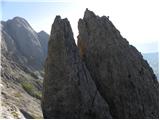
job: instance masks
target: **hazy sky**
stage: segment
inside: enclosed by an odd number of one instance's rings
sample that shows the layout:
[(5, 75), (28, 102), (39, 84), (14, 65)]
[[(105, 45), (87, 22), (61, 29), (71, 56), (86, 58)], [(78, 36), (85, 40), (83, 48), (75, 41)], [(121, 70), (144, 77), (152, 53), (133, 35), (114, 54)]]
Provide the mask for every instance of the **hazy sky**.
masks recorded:
[[(124, 37), (132, 44), (138, 47), (139, 50), (143, 52), (148, 52), (146, 51), (153, 52), (158, 49), (158, 41), (160, 41), (160, 0), (80, 0), (76, 1), (76, 0), (72, 1), (66, 0), (2, 0), (1, 5), (2, 15), (2, 19), (5, 20), (11, 19), (16, 16), (19, 16), (25, 18), (37, 32), (43, 30), (50, 33), (51, 26), (53, 22), (56, 15), (61, 15), (62, 19), (63, 18), (67, 17), (71, 24), (74, 33), (75, 39), (78, 34), (78, 30), (77, 25), (79, 18), (82, 18), (86, 8), (93, 11), (100, 16), (105, 15), (110, 17), (110, 19), (116, 27), (121, 33), (123, 37)], [(149, 44), (151, 43), (152, 45), (150, 49), (145, 48), (145, 50), (140, 46), (142, 43)]]

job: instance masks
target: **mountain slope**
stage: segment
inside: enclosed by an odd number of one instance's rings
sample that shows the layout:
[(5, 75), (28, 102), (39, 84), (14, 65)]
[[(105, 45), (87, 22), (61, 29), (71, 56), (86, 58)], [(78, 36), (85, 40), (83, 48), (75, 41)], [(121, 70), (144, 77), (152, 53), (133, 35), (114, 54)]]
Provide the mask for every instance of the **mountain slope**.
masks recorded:
[(48, 43), (49, 37), (47, 33), (43, 31), (40, 31), (38, 34), (39, 40), (44, 53), (44, 58), (48, 57), (47, 56), (48, 48)]
[(40, 103), (42, 87), (43, 79), (43, 65), (47, 55), (47, 47), (49, 35), (43, 31), (43, 32), (36, 33), (26, 20), (24, 18), (16, 17), (11, 20), (5, 21), (7, 22), (1, 21), (1, 32), (2, 36), (1, 43), (1, 81), (2, 79), (1, 85), (2, 90), (1, 88), (2, 97), (1, 95), (2, 105), (1, 118), (43, 118)]
[[(42, 113), (40, 103), (41, 94), (42, 86), (42, 79), (39, 79), (33, 72), (27, 71), (27, 70), (24, 66), (19, 64), (19, 63), (14, 62), (11, 58), (7, 57), (7, 59), (2, 53), (1, 58), (1, 68), (2, 66), (1, 73), (1, 97), (2, 105), (1, 103), (2, 108), (0, 112), (1, 114), (0, 118), (42, 118)], [(26, 114), (22, 113), (25, 112)], [(28, 116), (25, 115), (28, 114)]]
[[(5, 21), (7, 22), (2, 21), (1, 23), (2, 29), (2, 39), (4, 43), (5, 46), (1, 46), (8, 49), (7, 49), (7, 51), (3, 51), (3, 48), (2, 51), (3, 53), (6, 52), (11, 55), (14, 60), (19, 63), (24, 65), (29, 68), (33, 70), (37, 70), (42, 69), (43, 65), (45, 59), (47, 54), (46, 49), (47, 46), (49, 35), (44, 32), (36, 33), (33, 29), (25, 19), (18, 17), (16, 17), (11, 20)], [(44, 47), (45, 45), (46, 47)]]

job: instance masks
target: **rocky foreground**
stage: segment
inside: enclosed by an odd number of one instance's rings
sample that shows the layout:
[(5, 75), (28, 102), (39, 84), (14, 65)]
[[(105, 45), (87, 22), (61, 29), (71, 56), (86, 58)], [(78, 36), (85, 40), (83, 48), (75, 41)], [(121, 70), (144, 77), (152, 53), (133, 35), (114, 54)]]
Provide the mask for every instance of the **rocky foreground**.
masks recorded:
[(56, 17), (53, 24), (49, 42), (48, 55), (45, 66), (45, 75), (43, 88), (42, 107), (44, 118), (159, 118), (159, 85), (156, 77), (148, 63), (143, 58), (140, 52), (138, 52), (136, 48), (129, 44), (127, 40), (121, 36), (120, 32), (117, 30), (108, 17), (102, 16), (103, 17), (96, 16), (93, 12), (86, 9), (83, 19), (79, 19), (78, 26), (79, 31), (78, 40), (78, 48), (75, 43), (75, 42), (69, 21), (67, 19), (63, 19), (59, 16)]

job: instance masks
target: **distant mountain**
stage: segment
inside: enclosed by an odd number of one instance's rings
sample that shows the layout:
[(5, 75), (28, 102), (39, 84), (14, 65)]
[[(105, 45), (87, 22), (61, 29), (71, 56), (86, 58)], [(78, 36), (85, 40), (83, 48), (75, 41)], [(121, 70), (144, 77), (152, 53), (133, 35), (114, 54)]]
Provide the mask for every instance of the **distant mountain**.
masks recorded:
[(152, 68), (157, 77), (158, 80), (159, 78), (159, 56), (158, 52), (153, 52), (155, 53), (144, 53), (142, 54), (144, 58), (145, 59), (146, 59)]
[(20, 17), (16, 17), (12, 19), (5, 22), (3, 21), (1, 22), (2, 34), (2, 53), (5, 54), (5, 53), (12, 57), (15, 61), (24, 65), (33, 70), (38, 70), (43, 68), (43, 64), (47, 54), (47, 46), (49, 35), (43, 31), (42, 31), (38, 33), (35, 31), (33, 29), (25, 19)]
[(37, 33), (39, 34), (38, 35), (40, 42), (41, 46), (44, 52), (44, 58), (48, 57), (47, 56), (48, 46), (48, 42), (49, 36), (46, 32), (42, 31), (41, 31)]

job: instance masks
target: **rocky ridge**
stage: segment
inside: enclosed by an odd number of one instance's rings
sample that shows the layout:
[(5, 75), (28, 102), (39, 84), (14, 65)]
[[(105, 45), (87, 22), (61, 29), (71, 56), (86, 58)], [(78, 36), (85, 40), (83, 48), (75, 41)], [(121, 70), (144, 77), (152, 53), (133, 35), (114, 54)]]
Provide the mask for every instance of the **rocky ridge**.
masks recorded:
[(15, 62), (18, 63), (19, 63), (25, 66), (29, 69), (34, 70), (39, 70), (43, 68), (43, 64), (47, 55), (47, 46), (49, 35), (43, 31), (43, 32), (36, 33), (26, 20), (20, 17), (14, 17), (14, 18), (5, 22), (3, 21), (1, 21), (1, 25), (2, 41), (2, 53), (7, 56), (10, 55)]
[(52, 26), (51, 36), (49, 42), (48, 55), (47, 60), (45, 65), (45, 69), (44, 86), (42, 102), (42, 107), (44, 118), (111, 118), (107, 104), (101, 96), (97, 90), (96, 86), (91, 77), (85, 65), (81, 60), (79, 54), (78, 48), (76, 46), (72, 31), (70, 25), (69, 21), (66, 19), (61, 19), (60, 16), (57, 16)]
[(79, 34), (78, 39), (78, 46), (80, 50), (82, 58), (91, 74), (91, 76), (95, 82), (100, 93), (104, 97), (108, 104), (110, 109), (111, 114), (113, 118), (159, 118), (159, 101), (158, 103), (159, 85), (157, 79), (152, 69), (149, 65), (146, 60), (144, 60), (141, 54), (134, 46), (130, 45), (126, 39), (122, 37), (120, 33), (108, 18), (104, 16), (100, 17), (95, 15), (93, 12), (86, 9), (83, 19), (80, 19), (78, 23)]
[[(151, 67), (148, 64), (134, 46), (130, 45), (126, 39), (122, 37), (120, 33), (111, 22), (108, 17), (102, 16), (103, 17), (96, 16), (93, 12), (86, 9), (83, 19), (79, 19), (78, 26), (79, 31), (78, 40), (78, 49), (75, 45), (71, 28), (67, 19), (62, 19), (58, 15), (53, 24), (49, 44), (48, 55), (45, 66), (45, 75), (43, 87), (42, 107), (44, 118), (159, 118), (159, 90), (158, 92), (159, 85)], [(90, 104), (94, 107), (90, 110)]]
[[(53, 24), (49, 44), (49, 52), (48, 49), (48, 40), (49, 36), (43, 31), (36, 33), (26, 20), (17, 16), (11, 20), (5, 22), (1, 22), (1, 73), (1, 81), (0, 85), (1, 89), (1, 95), (0, 118), (44, 118), (57, 118), (159, 118), (159, 89), (158, 91), (159, 85), (157, 79), (147, 62), (143, 58), (140, 52), (137, 51), (135, 47), (131, 46), (115, 27), (109, 19), (110, 18), (104, 16), (100, 17), (94, 14), (93, 12), (86, 9), (83, 19), (80, 19), (78, 23), (79, 34), (78, 39), (78, 48), (75, 44), (70, 24), (67, 19), (62, 19), (58, 15)], [(42, 101), (43, 116), (42, 113), (40, 104), (43, 78), (43, 66), (48, 50), (48, 57), (45, 64), (45, 77)]]

